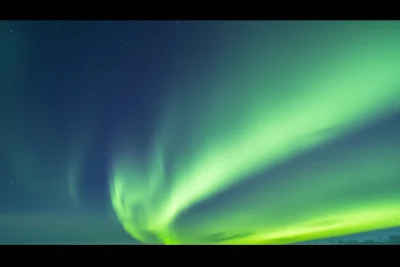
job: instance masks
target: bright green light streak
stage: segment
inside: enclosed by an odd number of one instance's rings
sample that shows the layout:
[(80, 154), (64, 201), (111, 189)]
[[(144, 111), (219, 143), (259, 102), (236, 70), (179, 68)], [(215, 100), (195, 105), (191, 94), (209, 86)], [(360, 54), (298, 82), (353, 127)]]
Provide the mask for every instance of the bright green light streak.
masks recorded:
[[(160, 124), (159, 138), (155, 140), (154, 158), (149, 159), (149, 168), (134, 168), (128, 156), (123, 158), (130, 163), (120, 164), (121, 159), (117, 156), (115, 160), (111, 195), (114, 208), (126, 230), (136, 238), (144, 242), (152, 242), (154, 236), (165, 243), (201, 243), (201, 239), (189, 240), (179, 235), (179, 229), (174, 229), (174, 222), (178, 215), (217, 193), (249, 178), (258, 171), (266, 169), (354, 130), (395, 110), (396, 100), (400, 92), (398, 71), (400, 67), (400, 24), (396, 22), (358, 23), (343, 22), (319, 24), (303, 23), (303, 32), (292, 33), (289, 43), (270, 45), (265, 30), (261, 29), (239, 45), (241, 49), (248, 52), (244, 56), (230, 51), (236, 44), (231, 44), (222, 37), (219, 41), (225, 45), (218, 56), (224, 59), (215, 63), (217, 74), (206, 81), (190, 81), (185, 85), (186, 95), (175, 97)], [(275, 229), (265, 230), (246, 240), (237, 238), (237, 242), (252, 243), (268, 242), (274, 236), (294, 236), (291, 240), (310, 238), (316, 231), (302, 230), (302, 220), (281, 232)], [(340, 224), (337, 228), (317, 231), (342, 233), (339, 229), (357, 229), (353, 221)], [(381, 217), (394, 213), (390, 207), (386, 212), (373, 212)], [(269, 221), (261, 221), (260, 229), (268, 228)], [(370, 205), (361, 209), (359, 214), (369, 213)], [(276, 220), (277, 226), (288, 223), (278, 218)], [(363, 228), (378, 227), (379, 223), (372, 223)], [(286, 195), (288, 188), (282, 188), (281, 194)], [(318, 193), (304, 188), (312, 196)], [(343, 215), (344, 221), (350, 220), (351, 216)], [(200, 87), (201, 92), (191, 93)], [(327, 179), (323, 173), (320, 179)], [(319, 35), (309, 34), (318, 31)], [(180, 153), (171, 153), (175, 149)]]
[(388, 137), (377, 140), (368, 140), (361, 143), (357, 150), (346, 151), (342, 156), (334, 153), (320, 157), (317, 161), (305, 164), (297, 163), (289, 170), (283, 169), (267, 179), (259, 178), (257, 182), (239, 195), (211, 204), (206, 204), (203, 212), (195, 211), (182, 214), (175, 224), (181, 238), (180, 242), (195, 242), (206, 243), (211, 241), (207, 238), (211, 233), (223, 233), (229, 236), (242, 233), (247, 234), (243, 238), (224, 240), (217, 242), (230, 244), (263, 243), (274, 244), (296, 242), (313, 239), (343, 235), (396, 226), (400, 224), (399, 212), (400, 208), (400, 200), (398, 194), (400, 168), (393, 149), (400, 149), (400, 140), (394, 140)]

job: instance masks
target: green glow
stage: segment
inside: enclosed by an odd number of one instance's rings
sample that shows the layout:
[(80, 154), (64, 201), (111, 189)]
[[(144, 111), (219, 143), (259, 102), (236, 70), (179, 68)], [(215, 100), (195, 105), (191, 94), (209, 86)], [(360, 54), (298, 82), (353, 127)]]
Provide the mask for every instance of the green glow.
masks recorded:
[[(28, 202), (46, 209), (50, 206), (60, 208), (71, 207), (71, 197), (74, 206), (80, 203), (78, 195), (80, 173), (85, 160), (84, 153), (88, 146), (93, 133), (88, 130), (88, 126), (95, 124), (94, 117), (96, 110), (93, 104), (81, 97), (74, 103), (77, 109), (85, 107), (85, 111), (76, 118), (70, 120), (71, 128), (67, 125), (57, 132), (53, 123), (43, 119), (47, 114), (42, 110), (40, 105), (33, 107), (36, 100), (32, 101), (30, 95), (35, 93), (40, 88), (34, 88), (22, 77), (29, 76), (28, 70), (34, 63), (31, 52), (34, 47), (32, 42), (21, 42), (22, 35), (28, 40), (34, 40), (36, 35), (29, 30), (29, 22), (1, 21), (0, 30), (3, 34), (0, 40), (0, 65), (2, 85), (0, 89), (0, 118), (2, 125), (3, 134), (7, 136), (1, 144), (1, 152), (6, 154), (7, 163), (15, 172), (15, 176), (11, 179), (16, 190), (20, 190), (19, 194), (4, 192), (0, 194), (10, 194), (10, 202), (21, 202), (20, 194), (24, 194), (24, 201)], [(65, 131), (69, 131), (72, 138), (59, 138)], [(33, 108), (38, 117), (30, 117)], [(32, 119), (36, 127), (30, 127), (25, 124), (32, 124)], [(25, 75), (20, 73), (25, 70)], [(49, 108), (48, 112), (52, 112)]]
[(2, 230), (0, 233), (0, 245), (7, 245), (14, 244), (18, 245), (25, 244), (39, 245), (70, 244), (74, 245), (81, 244), (138, 244), (123, 232), (119, 224), (115, 221), (113, 217), (107, 218), (102, 213), (83, 211), (77, 211), (55, 210), (51, 212), (43, 212), (36, 210), (31, 212), (11, 213), (1, 216), (0, 221), (0, 227)]
[[(393, 140), (366, 143), (362, 151), (345, 152), (339, 169), (325, 171), (317, 166), (311, 169), (303, 168), (272, 183), (272, 177), (265, 177), (256, 192), (248, 192), (232, 199), (216, 212), (212, 208), (201, 216), (189, 216), (190, 210), (219, 193), (229, 191), (232, 186), (245, 182), (259, 172), (268, 170), (277, 165), (294, 160), (296, 156), (319, 148), (330, 142), (344, 137), (363, 126), (376, 121), (396, 111), (396, 103), (400, 95), (400, 22), (281, 22), (282, 32), (273, 43), (267, 29), (268, 22), (241, 25), (236, 32), (222, 32), (214, 37), (218, 48), (215, 56), (219, 58), (205, 80), (196, 79), (199, 74), (195, 67), (182, 70), (174, 85), (176, 89), (160, 118), (158, 135), (154, 139), (154, 147), (147, 164), (139, 164), (132, 153), (120, 153), (121, 147), (129, 146), (128, 142), (120, 142), (120, 146), (116, 146), (111, 185), (111, 196), (114, 209), (125, 230), (138, 240), (148, 243), (160, 242), (170, 244), (197, 243), (255, 244), (260, 243), (281, 244), (354, 233), (400, 225), (400, 198), (394, 189), (399, 186), (399, 167), (391, 152), (393, 148)], [(219, 242), (206, 238), (216, 233), (228, 233), (229, 238), (219, 237)], [(358, 192), (357, 185), (374, 191), (373, 196)], [(285, 29), (297, 30), (297, 34), (288, 34)], [(366, 168), (361, 163), (375, 161)]]

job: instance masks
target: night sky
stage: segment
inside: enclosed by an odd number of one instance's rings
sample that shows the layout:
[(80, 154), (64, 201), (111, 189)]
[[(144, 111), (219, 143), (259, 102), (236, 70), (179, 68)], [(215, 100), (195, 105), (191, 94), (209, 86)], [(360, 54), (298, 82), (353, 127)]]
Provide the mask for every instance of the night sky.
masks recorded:
[(348, 236), (362, 239), (367, 236), (380, 239), (400, 231), (400, 213), (400, 22), (395, 21), (39, 21), (1, 21), (0, 26), (0, 244), (287, 244)]

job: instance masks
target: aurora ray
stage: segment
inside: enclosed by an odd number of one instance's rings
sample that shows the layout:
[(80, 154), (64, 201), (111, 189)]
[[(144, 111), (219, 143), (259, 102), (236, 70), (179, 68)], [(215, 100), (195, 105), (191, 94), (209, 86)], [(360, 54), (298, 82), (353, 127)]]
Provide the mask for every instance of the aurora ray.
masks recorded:
[[(201, 70), (184, 66), (170, 86), (174, 88), (160, 117), (151, 155), (145, 165), (138, 162), (133, 153), (120, 153), (121, 148), (129, 146), (128, 142), (120, 142), (115, 146), (110, 192), (114, 209), (125, 230), (141, 242), (174, 244), (201, 243), (253, 244), (262, 243), (289, 243), (354, 233), (400, 225), (399, 215), (400, 199), (395, 189), (400, 181), (398, 164), (391, 151), (400, 145), (396, 136), (394, 144), (386, 140), (365, 143), (363, 151), (342, 152), (345, 156), (340, 161), (337, 172), (325, 171), (318, 166), (311, 166), (319, 171), (299, 167), (299, 171), (278, 178), (269, 176), (268, 171), (295, 160), (299, 156), (321, 149), (332, 142), (344, 139), (362, 128), (382, 120), (398, 111), (397, 102), (400, 96), (400, 22), (249, 22), (239, 25), (232, 31), (218, 31), (213, 38), (219, 59), (212, 63), (212, 68)], [(212, 206), (195, 220), (184, 217), (191, 210), (218, 195), (255, 178), (260, 173), (264, 173), (256, 192), (244, 192), (238, 197), (227, 200), (226, 208), (214, 212)], [(359, 166), (362, 162), (374, 160), (376, 153), (380, 153), (379, 164), (367, 168)], [(374, 195), (359, 194), (351, 201), (358, 188), (375, 188)], [(278, 30), (271, 31), (270, 24), (274, 24)], [(384, 185), (376, 188), (377, 179)], [(339, 200), (335, 194), (344, 194)]]

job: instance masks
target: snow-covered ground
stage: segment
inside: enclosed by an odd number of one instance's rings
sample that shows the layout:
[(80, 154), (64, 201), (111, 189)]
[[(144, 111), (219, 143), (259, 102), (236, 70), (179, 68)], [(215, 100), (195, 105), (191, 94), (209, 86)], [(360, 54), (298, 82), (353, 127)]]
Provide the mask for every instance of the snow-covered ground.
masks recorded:
[[(346, 244), (356, 244), (360, 243), (361, 244), (365, 242), (367, 243), (380, 244), (400, 244), (400, 227), (396, 227), (398, 228), (393, 228), (364, 233), (339, 237), (311, 241), (299, 243), (300, 244), (341, 244), (339, 243)], [(395, 242), (394, 237), (398, 237)], [(367, 242), (366, 241), (371, 241)]]

